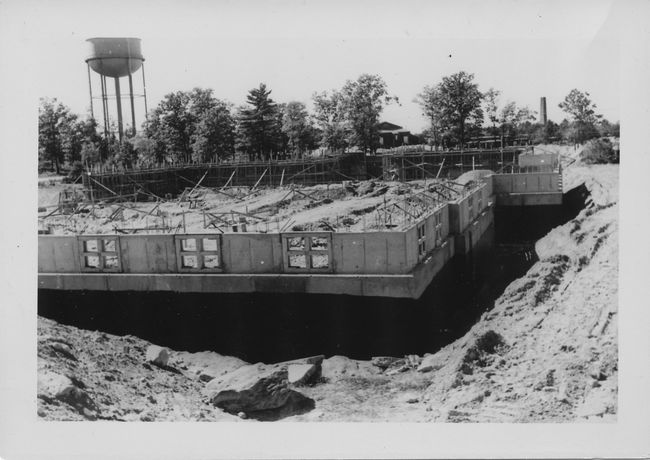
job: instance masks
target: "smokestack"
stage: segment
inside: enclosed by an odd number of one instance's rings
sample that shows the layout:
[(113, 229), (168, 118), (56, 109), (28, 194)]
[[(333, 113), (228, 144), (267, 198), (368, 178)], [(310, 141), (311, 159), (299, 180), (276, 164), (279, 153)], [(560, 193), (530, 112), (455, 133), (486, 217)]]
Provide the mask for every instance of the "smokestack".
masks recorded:
[(545, 97), (541, 97), (540, 102), (540, 123), (545, 124), (547, 123), (546, 99)]

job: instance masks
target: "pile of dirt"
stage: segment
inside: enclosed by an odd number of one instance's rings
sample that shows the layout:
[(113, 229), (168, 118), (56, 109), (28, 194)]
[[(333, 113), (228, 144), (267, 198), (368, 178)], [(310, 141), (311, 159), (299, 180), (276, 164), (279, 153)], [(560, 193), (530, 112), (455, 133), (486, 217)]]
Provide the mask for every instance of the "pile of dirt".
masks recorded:
[[(493, 310), (485, 314), (465, 337), (445, 348), (425, 362), (434, 382), (425, 392), (433, 420), (447, 421), (500, 422), (594, 420), (615, 420), (617, 409), (617, 314), (618, 238), (617, 167), (577, 168), (569, 171), (569, 181), (586, 183), (592, 194), (587, 207), (572, 221), (555, 229), (537, 243), (536, 250), (540, 259), (525, 276), (512, 283), (496, 303)], [(501, 338), (491, 353), (475, 353), (476, 343), (488, 333)]]
[(173, 353), (168, 365), (163, 367), (148, 363), (145, 357), (149, 343), (132, 336), (119, 337), (95, 331), (87, 331), (59, 324), (47, 319), (38, 317), (38, 416), (48, 420), (178, 421), (187, 420), (230, 420), (238, 418), (221, 411), (215, 411), (201, 400), (200, 393), (205, 384), (200, 377), (204, 362), (223, 363), (224, 368), (236, 368), (239, 363), (235, 358), (225, 358), (215, 353), (192, 354), (182, 353)]

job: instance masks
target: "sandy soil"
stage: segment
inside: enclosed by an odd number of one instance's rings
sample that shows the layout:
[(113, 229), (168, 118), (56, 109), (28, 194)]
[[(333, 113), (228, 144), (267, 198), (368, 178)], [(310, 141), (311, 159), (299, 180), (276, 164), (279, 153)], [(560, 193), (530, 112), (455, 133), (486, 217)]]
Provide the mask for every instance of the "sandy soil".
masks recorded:
[[(364, 361), (355, 361), (342, 357), (330, 357), (323, 362), (323, 377), (317, 384), (297, 389), (315, 401), (314, 410), (284, 419), (299, 421), (407, 421), (502, 422), (615, 421), (617, 412), (618, 370), (617, 322), (618, 308), (618, 166), (585, 166), (574, 163), (565, 170), (565, 189), (584, 182), (592, 195), (589, 204), (575, 219), (551, 231), (535, 245), (540, 259), (523, 277), (513, 282), (495, 304), (465, 336), (432, 355), (407, 358), (386, 369)], [(172, 350), (168, 369), (146, 364), (143, 353), (149, 343), (134, 337), (117, 337), (60, 325), (39, 317), (39, 367), (38, 414), (48, 420), (91, 419), (130, 420), (242, 420), (206, 404), (201, 392), (210, 377), (236, 369), (243, 362), (211, 352), (192, 354)], [(82, 392), (63, 399), (50, 396), (61, 375)], [(368, 203), (383, 202), (383, 197), (368, 197)], [(269, 203), (260, 196), (259, 207)]]

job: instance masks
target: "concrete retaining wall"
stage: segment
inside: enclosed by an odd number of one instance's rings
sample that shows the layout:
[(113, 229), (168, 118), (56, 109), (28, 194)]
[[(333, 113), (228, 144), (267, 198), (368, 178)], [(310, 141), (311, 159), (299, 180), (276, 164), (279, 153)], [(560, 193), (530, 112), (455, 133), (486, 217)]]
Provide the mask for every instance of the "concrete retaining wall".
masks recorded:
[[(287, 273), (386, 274), (406, 274), (419, 262), (417, 230), (415, 226), (403, 232), (334, 233), (326, 232), (293, 232), (277, 234), (243, 233), (165, 235), (127, 235), (39, 236), (38, 269), (40, 273), (116, 272), (121, 273), (220, 273), (243, 274)], [(449, 221), (446, 205), (422, 220), (426, 230), (427, 251), (433, 250), (449, 234)], [(290, 254), (308, 264), (304, 267), (292, 267)], [(311, 267), (311, 257), (319, 258), (321, 265), (317, 268)], [(290, 239), (300, 246), (292, 252), (289, 246)], [(314, 249), (315, 242), (321, 245)]]
[(482, 184), (480, 187), (448, 204), (449, 208), (449, 233), (461, 234), (467, 227), (485, 208), (489, 206), (491, 198), (491, 190), (492, 186), (487, 184), (491, 181), (487, 180), (487, 183)]
[(518, 193), (539, 193), (562, 192), (560, 187), (561, 181), (561, 177), (559, 172), (541, 172), (539, 173), (496, 174), (492, 176), (493, 180), (493, 187), (495, 195)]
[(555, 169), (559, 166), (559, 155), (556, 153), (539, 153), (535, 154), (525, 153), (521, 153), (518, 158), (518, 163), (520, 167), (525, 168), (533, 168), (537, 167), (540, 168), (545, 167)]

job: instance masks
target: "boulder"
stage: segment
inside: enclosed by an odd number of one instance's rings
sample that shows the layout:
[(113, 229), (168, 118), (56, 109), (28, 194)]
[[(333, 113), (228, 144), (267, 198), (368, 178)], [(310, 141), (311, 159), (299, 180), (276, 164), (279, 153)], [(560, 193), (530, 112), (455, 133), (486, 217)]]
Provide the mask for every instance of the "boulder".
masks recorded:
[(206, 351), (193, 353), (181, 352), (175, 352), (172, 360), (170, 360), (170, 364), (185, 370), (192, 374), (196, 375), (200, 381), (207, 382), (215, 378), (226, 374), (232, 372), (238, 368), (248, 364), (248, 363), (238, 358), (228, 356), (224, 356), (214, 352)]
[(336, 355), (324, 360), (322, 364), (322, 376), (331, 381), (335, 381), (349, 377), (367, 377), (378, 374), (377, 369), (368, 361), (357, 361), (340, 355)]
[(306, 364), (291, 364), (287, 366), (288, 376), (288, 381), (290, 384), (299, 385), (305, 384), (318, 378), (321, 373), (321, 368), (320, 364)]
[(60, 393), (70, 386), (74, 386), (71, 380), (66, 376), (49, 371), (40, 371), (38, 375), (37, 383), (38, 387), (38, 393), (48, 396), (56, 397)]
[(159, 366), (167, 366), (169, 358), (169, 352), (166, 348), (154, 345), (150, 345), (146, 351), (146, 361)]
[(323, 355), (314, 355), (316, 356), (312, 356), (295, 360), (290, 362), (292, 365), (293, 363), (300, 364), (312, 364), (320, 366), (325, 358), (325, 356)]
[(441, 358), (434, 354), (428, 355), (422, 358), (422, 360), (417, 370), (419, 372), (426, 372), (435, 371), (443, 367), (444, 362)]
[(58, 342), (51, 343), (50, 346), (54, 351), (68, 359), (75, 361), (77, 361), (77, 359), (73, 352), (71, 347), (68, 343)]
[(289, 400), (294, 391), (288, 388), (288, 373), (286, 368), (269, 367), (258, 364), (244, 366), (221, 377), (215, 378), (206, 385), (205, 390), (210, 402), (225, 411), (233, 413), (259, 411), (282, 408)]
[(371, 362), (374, 366), (378, 367), (383, 370), (387, 369), (390, 366), (395, 362), (399, 360), (399, 358), (395, 357), (384, 356), (381, 356), (377, 357), (373, 357), (371, 358)]
[(38, 373), (38, 378), (37, 382), (38, 390), (38, 395), (53, 398), (66, 403), (72, 406), (80, 412), (90, 418), (94, 415), (90, 411), (96, 411), (96, 405), (90, 396), (83, 390), (75, 385), (69, 377), (49, 371), (43, 371)]

